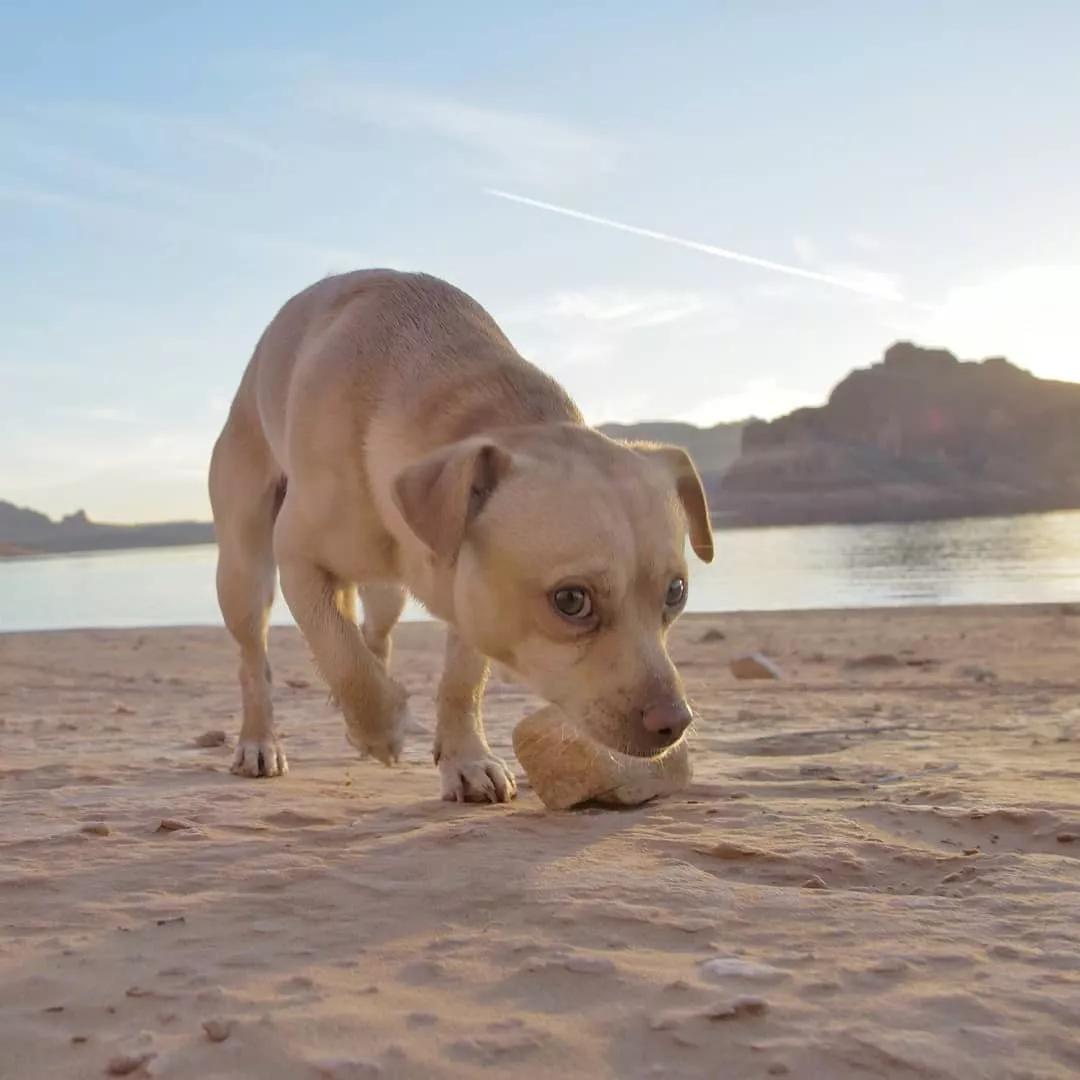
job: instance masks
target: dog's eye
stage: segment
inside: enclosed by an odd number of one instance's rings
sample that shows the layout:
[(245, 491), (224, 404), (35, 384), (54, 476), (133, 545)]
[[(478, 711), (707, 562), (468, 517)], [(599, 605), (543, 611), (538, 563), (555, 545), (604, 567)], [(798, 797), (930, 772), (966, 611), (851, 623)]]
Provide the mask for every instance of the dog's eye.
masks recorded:
[(593, 611), (593, 603), (591, 595), (587, 589), (579, 586), (566, 586), (555, 590), (551, 597), (553, 605), (560, 614), (569, 619), (582, 620), (589, 618)]
[(684, 578), (680, 577), (676, 577), (669, 583), (665, 599), (665, 603), (668, 608), (678, 608), (684, 603), (687, 593), (687, 584)]

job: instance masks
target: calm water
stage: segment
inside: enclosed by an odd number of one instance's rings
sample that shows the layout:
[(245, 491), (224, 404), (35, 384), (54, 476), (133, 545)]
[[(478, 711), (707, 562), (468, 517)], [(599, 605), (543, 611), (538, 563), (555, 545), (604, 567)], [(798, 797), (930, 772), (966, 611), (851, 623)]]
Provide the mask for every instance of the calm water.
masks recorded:
[[(700, 611), (768, 610), (948, 604), (1080, 601), (1080, 511), (931, 523), (827, 526), (723, 531), (717, 534), (717, 558), (710, 567), (691, 563), (690, 609)], [(220, 623), (214, 590), (215, 548), (204, 546), (0, 560), (0, 631)], [(280, 597), (275, 608), (275, 623), (292, 621)], [(405, 618), (423, 618), (423, 610), (411, 605)]]

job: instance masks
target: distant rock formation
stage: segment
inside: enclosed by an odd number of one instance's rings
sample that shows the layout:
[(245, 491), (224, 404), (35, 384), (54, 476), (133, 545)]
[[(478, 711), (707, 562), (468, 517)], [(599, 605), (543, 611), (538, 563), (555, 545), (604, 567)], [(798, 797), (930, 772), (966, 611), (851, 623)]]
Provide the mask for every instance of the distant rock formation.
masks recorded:
[(628, 424), (606, 424), (599, 427), (600, 431), (614, 439), (648, 441), (674, 444), (686, 448), (702, 474), (714, 474), (718, 476), (726, 472), (739, 456), (746, 421), (722, 423), (709, 428), (702, 428), (686, 423), (671, 421), (652, 421)]
[[(600, 430), (614, 439), (668, 442), (687, 448), (702, 475), (719, 525), (789, 524), (913, 520), (1080, 507), (1080, 384), (1043, 380), (999, 357), (964, 363), (945, 350), (925, 349), (906, 342), (892, 345), (880, 364), (853, 372), (836, 386), (824, 407), (801, 409), (769, 423), (755, 420), (721, 424), (707, 429), (670, 421), (602, 425)], [(56, 523), (43, 514), (0, 500), (0, 557), (40, 553), (212, 543), (213, 526), (203, 521), (118, 526), (92, 522), (81, 509)]]
[(33, 554), (210, 543), (215, 539), (211, 523), (195, 522), (177, 522), (131, 525), (115, 525), (92, 522), (81, 509), (55, 522), (41, 513), (0, 500), (0, 557)]
[(723, 476), (709, 477), (711, 503), (719, 519), (735, 525), (922, 519), (1080, 507), (1080, 384), (1043, 380), (997, 356), (978, 362), (962, 362), (948, 351), (922, 348), (906, 342), (889, 347), (882, 363), (852, 373), (836, 386), (824, 407), (801, 409), (771, 422), (752, 421), (744, 427), (741, 456)]

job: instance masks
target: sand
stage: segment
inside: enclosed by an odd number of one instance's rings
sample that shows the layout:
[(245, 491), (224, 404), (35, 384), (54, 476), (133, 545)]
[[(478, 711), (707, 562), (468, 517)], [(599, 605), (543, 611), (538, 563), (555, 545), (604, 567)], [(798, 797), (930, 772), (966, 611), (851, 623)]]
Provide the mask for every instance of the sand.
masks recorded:
[[(1067, 1077), (1080, 1070), (1080, 617), (1058, 608), (687, 617), (673, 645), (702, 718), (693, 737), (695, 783), (679, 795), (629, 811), (546, 812), (526, 783), (511, 806), (464, 806), (441, 803), (427, 736), (414, 735), (397, 770), (356, 759), (293, 631), (273, 631), (278, 710), (293, 771), (284, 780), (243, 780), (228, 773), (237, 723), (232, 651), (222, 630), (109, 631), (0, 636), (0, 1076), (18, 1078), (120, 1075), (176, 1077), (765, 1077)], [(442, 631), (412, 624), (399, 630), (395, 666), (429, 727)], [(514, 686), (491, 685), (487, 725), (495, 749), (509, 758), (513, 723), (538, 703)], [(779, 664), (783, 680), (739, 683), (728, 670), (729, 659), (758, 649)], [(228, 733), (225, 745), (195, 745), (215, 728)]]

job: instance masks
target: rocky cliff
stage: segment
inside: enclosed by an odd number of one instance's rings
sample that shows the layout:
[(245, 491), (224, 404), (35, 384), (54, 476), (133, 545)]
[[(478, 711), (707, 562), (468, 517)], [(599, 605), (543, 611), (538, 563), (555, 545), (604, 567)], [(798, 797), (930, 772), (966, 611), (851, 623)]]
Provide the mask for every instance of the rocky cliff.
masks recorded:
[(638, 423), (601, 425), (599, 430), (613, 439), (632, 441), (648, 441), (673, 444), (686, 448), (702, 474), (713, 474), (717, 477), (727, 471), (739, 456), (745, 421), (722, 423), (709, 428), (702, 428), (687, 423), (672, 421), (648, 421)]
[(751, 421), (743, 431), (741, 456), (722, 477), (709, 477), (711, 501), (719, 517), (733, 524), (892, 520), (1015, 512), (1080, 506), (1080, 384), (1042, 380), (999, 357), (964, 363), (948, 352), (898, 342), (887, 351), (881, 363), (852, 373), (836, 386), (824, 407), (802, 409), (771, 422)]
[(83, 511), (78, 511), (55, 522), (43, 514), (0, 500), (0, 556), (205, 543), (213, 542), (213, 527), (207, 522), (174, 522), (154, 524), (124, 525), (102, 524), (89, 520)]

